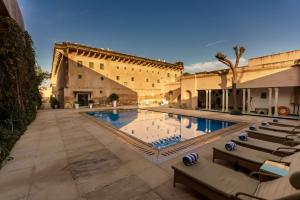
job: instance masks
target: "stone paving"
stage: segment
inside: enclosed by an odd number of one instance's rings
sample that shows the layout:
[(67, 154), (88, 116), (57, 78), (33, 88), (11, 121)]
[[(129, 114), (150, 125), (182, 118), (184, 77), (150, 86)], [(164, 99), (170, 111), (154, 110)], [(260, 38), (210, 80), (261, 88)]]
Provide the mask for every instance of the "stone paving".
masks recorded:
[[(127, 199), (134, 200), (142, 199), (149, 200), (206, 199), (183, 185), (178, 184), (174, 189), (172, 185), (172, 173), (171, 165), (180, 161), (181, 156), (169, 160), (159, 164), (154, 164), (110, 131), (93, 122), (80, 114), (84, 109), (72, 110), (40, 110), (36, 119), (17, 143), (11, 154), (14, 159), (7, 162), (0, 171), (0, 199), (7, 200), (33, 199), (78, 200), (110, 199), (117, 200)], [(163, 108), (153, 108), (158, 110), (192, 115), (244, 121), (249, 122), (258, 122), (264, 119), (260, 117), (248, 116), (232, 116), (225, 114), (210, 112)], [(212, 159), (211, 147), (214, 143), (210, 143), (194, 150), (204, 159)], [(237, 134), (234, 133), (218, 140), (225, 140)]]

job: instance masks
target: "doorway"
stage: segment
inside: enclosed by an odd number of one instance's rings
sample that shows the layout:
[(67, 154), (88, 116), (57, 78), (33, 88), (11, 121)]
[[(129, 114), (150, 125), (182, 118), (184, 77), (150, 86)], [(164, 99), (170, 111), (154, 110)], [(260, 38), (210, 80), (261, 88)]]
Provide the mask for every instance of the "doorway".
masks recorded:
[(89, 94), (85, 93), (78, 93), (78, 100), (79, 106), (88, 106), (88, 101), (89, 97), (88, 99)]

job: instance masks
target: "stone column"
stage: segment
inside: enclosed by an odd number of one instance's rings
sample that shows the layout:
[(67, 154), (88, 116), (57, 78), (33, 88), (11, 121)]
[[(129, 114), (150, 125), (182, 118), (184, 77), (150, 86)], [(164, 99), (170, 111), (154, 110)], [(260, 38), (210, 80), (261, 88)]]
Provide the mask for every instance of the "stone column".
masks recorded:
[(275, 107), (274, 116), (278, 116), (278, 102), (279, 88), (275, 88), (274, 106)]
[(205, 109), (208, 110), (208, 90), (205, 90), (205, 94), (207, 94), (205, 96), (206, 100), (205, 105)]
[(272, 116), (272, 88), (268, 88), (269, 92), (269, 97), (268, 112), (268, 116)]
[(246, 107), (245, 109), (246, 105), (246, 89), (243, 88), (242, 90), (243, 94), (242, 110), (242, 113), (245, 114), (246, 112)]
[(209, 90), (209, 110), (211, 110), (211, 90)]
[(226, 93), (225, 96), (226, 105), (225, 108), (225, 112), (228, 112), (229, 111), (228, 106), (228, 89), (226, 89), (225, 92)]
[(247, 90), (247, 113), (250, 113), (251, 109), (250, 102), (251, 104), (251, 92), (249, 87)]
[(226, 111), (225, 110), (225, 91), (226, 90), (222, 89), (222, 112)]

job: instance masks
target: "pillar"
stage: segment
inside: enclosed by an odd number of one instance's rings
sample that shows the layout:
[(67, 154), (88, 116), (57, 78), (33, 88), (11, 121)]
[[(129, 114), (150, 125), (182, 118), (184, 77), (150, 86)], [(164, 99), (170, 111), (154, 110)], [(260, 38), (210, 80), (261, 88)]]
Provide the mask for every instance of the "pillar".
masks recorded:
[(228, 89), (226, 89), (225, 92), (225, 100), (226, 104), (225, 108), (225, 112), (226, 112), (230, 111), (228, 109)]
[(207, 91), (209, 92), (209, 110), (211, 110), (211, 90)]
[(278, 116), (278, 102), (279, 88), (275, 88), (274, 104), (275, 109), (274, 114), (274, 116)]
[(269, 90), (269, 96), (268, 111), (268, 116), (272, 116), (272, 88), (268, 88)]
[(242, 113), (245, 114), (246, 112), (246, 107), (245, 109), (246, 105), (246, 89), (243, 88), (242, 90), (243, 94), (242, 110)]
[(251, 109), (251, 105), (250, 107), (251, 101), (251, 92), (249, 87), (247, 90), (247, 113), (250, 113)]
[(226, 111), (225, 110), (225, 91), (223, 88), (222, 93), (222, 112)]
[(206, 100), (205, 105), (205, 109), (208, 110), (208, 90), (205, 90), (206, 95), (205, 96)]

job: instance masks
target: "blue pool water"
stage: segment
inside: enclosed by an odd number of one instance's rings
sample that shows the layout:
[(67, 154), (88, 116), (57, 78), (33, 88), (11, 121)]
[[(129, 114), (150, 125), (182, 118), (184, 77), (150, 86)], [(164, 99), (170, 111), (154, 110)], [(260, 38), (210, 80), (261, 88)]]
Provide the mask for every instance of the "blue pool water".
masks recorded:
[(165, 148), (185, 140), (193, 138), (216, 131), (217, 130), (228, 127), (236, 123), (233, 122), (207, 119), (173, 114), (139, 109), (131, 109), (125, 110), (109, 110), (93, 112), (88, 112), (88, 114), (115, 127), (128, 134), (149, 144), (158, 149)]

